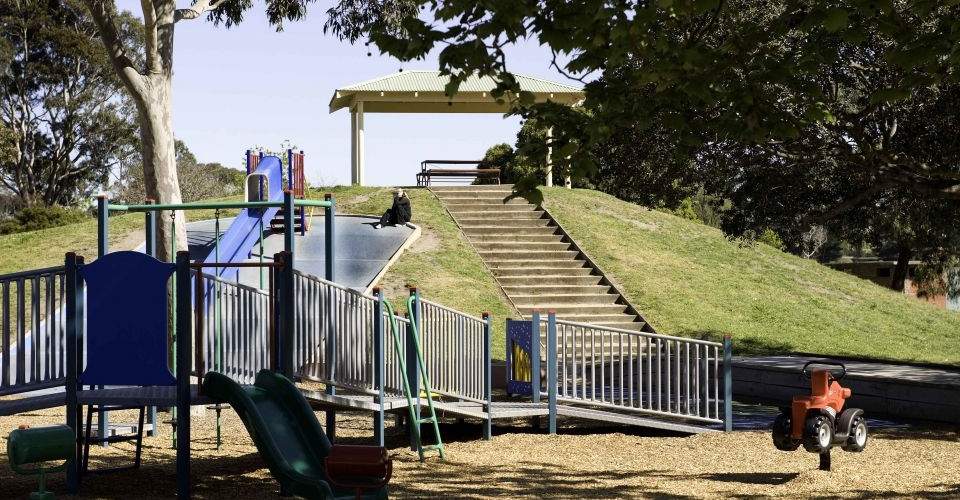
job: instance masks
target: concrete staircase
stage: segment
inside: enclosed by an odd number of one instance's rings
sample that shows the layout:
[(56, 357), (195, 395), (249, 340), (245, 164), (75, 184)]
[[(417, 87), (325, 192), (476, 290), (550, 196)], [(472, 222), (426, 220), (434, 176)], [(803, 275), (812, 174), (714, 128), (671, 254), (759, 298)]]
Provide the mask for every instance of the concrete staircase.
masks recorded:
[(653, 331), (604, 276), (602, 272), (588, 261), (545, 211), (521, 198), (506, 199), (512, 193), (510, 185), (481, 185), (436, 187), (430, 188), (445, 206), (498, 281), (506, 295), (524, 317), (529, 318), (532, 311), (555, 310), (559, 319), (639, 331)]

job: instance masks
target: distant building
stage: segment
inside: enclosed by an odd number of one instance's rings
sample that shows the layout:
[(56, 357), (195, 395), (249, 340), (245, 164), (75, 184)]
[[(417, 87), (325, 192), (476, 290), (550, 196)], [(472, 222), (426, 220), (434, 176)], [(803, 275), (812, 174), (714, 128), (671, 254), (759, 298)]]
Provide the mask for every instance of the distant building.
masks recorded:
[[(866, 258), (855, 258), (845, 257), (835, 262), (827, 263), (828, 266), (871, 281), (886, 288), (890, 288), (894, 269), (896, 265), (895, 261)], [(960, 311), (960, 297), (951, 298), (943, 294), (918, 296), (917, 288), (913, 281), (916, 269), (921, 261), (910, 261), (903, 293), (924, 300), (944, 309)]]

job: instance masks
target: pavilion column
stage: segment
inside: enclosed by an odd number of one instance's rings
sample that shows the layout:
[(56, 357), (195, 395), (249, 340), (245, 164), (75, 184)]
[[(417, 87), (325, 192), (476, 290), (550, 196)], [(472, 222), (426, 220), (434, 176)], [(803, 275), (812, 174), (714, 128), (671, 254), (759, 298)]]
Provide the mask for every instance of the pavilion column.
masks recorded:
[(356, 185), (364, 185), (364, 118), (363, 101), (358, 101), (351, 110), (351, 184)]
[(358, 146), (357, 133), (357, 115), (355, 109), (350, 109), (351, 125), (351, 166), (350, 177), (352, 185), (357, 185), (359, 182), (357, 173), (358, 169), (357, 144)]
[(545, 187), (553, 187), (553, 176), (552, 153), (552, 127), (549, 127), (546, 132), (547, 143), (546, 166), (546, 176)]

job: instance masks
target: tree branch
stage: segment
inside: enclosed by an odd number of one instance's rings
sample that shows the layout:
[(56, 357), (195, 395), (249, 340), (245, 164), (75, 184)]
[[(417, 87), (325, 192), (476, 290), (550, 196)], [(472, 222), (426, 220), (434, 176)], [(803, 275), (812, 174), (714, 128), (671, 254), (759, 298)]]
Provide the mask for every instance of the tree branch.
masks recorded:
[(112, 63), (121, 80), (134, 96), (142, 98), (143, 88), (142, 76), (126, 53), (118, 32), (114, 13), (103, 0), (83, 0), (90, 11)]
[(198, 0), (189, 8), (176, 9), (175, 14), (174, 21), (177, 22), (181, 20), (191, 20), (200, 17), (203, 13), (214, 10), (217, 8), (227, 0)]

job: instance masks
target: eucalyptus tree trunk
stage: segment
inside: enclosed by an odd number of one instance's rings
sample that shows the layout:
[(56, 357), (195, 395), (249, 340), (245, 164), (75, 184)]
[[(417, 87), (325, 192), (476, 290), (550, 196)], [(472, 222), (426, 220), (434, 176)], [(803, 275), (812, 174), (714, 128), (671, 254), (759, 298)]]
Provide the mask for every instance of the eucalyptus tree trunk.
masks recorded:
[[(142, 95), (137, 101), (143, 163), (144, 187), (147, 197), (163, 204), (180, 203), (182, 199), (176, 166), (175, 145), (172, 124), (172, 75), (167, 73), (152, 75), (144, 82)], [(171, 254), (172, 241), (175, 237), (176, 250), (187, 250), (187, 244), (184, 211), (177, 211), (175, 220), (176, 232), (171, 231), (173, 224), (172, 211), (163, 211), (158, 218), (158, 233), (157, 244), (158, 254), (161, 260), (173, 260), (175, 255)]]

